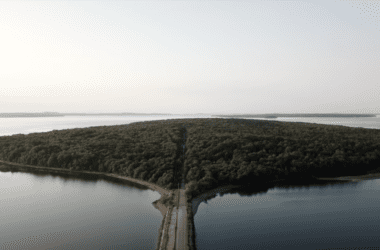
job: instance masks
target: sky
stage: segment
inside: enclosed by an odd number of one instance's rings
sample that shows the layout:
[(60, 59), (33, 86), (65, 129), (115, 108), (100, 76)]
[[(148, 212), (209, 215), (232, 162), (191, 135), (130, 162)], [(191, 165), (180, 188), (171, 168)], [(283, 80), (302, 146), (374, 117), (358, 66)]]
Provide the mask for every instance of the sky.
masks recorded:
[(242, 1), (108, 1), (14, 1), (1, 0), (0, 8), (0, 113), (13, 112), (120, 112), (185, 114), (192, 113), (211, 113), (224, 114), (241, 113), (380, 113), (380, 0), (336, 0), (268, 1), (264, 0)]

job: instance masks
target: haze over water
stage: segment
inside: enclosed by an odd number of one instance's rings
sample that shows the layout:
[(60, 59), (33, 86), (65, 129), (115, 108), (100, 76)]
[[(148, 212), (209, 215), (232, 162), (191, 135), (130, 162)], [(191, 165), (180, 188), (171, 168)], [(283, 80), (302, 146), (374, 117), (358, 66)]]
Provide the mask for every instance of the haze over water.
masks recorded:
[[(12, 118), (0, 118), (0, 136), (16, 134), (20, 133), (25, 134), (40, 132), (46, 132), (54, 130), (80, 128), (95, 126), (107, 126), (125, 124), (134, 122), (167, 119), (201, 118), (217, 118), (210, 115), (202, 115), (167, 116), (75, 116), (53, 117)], [(376, 117), (344, 118), (284, 118), (280, 117), (275, 119), (253, 118), (256, 119), (291, 122), (300, 122), (315, 123), (331, 125), (340, 125), (344, 126), (380, 129), (380, 116)]]

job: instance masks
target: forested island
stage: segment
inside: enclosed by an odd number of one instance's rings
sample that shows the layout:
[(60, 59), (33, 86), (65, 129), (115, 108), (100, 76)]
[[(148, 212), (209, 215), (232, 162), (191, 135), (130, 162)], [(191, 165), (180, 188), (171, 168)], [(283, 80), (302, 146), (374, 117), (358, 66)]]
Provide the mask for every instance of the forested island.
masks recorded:
[(5, 118), (22, 117), (60, 117), (64, 116), (64, 115), (57, 112), (44, 112), (42, 113), (0, 113), (0, 118)]
[(351, 114), (331, 113), (311, 113), (303, 114), (299, 113), (291, 114), (287, 114), (273, 113), (271, 114), (251, 114), (221, 115), (213, 115), (213, 117), (217, 117), (238, 118), (268, 118), (289, 117), (339, 117), (343, 118), (355, 117), (376, 117), (376, 114)]
[[(21, 134), (0, 137), (0, 159), (8, 162), (80, 171), (92, 171), (117, 174), (150, 182), (167, 189), (176, 189), (184, 172), (188, 200), (214, 188), (230, 184), (237, 185), (262, 183), (281, 179), (292, 180), (365, 174), (371, 172), (380, 172), (380, 130), (348, 127), (343, 126), (259, 120), (208, 118), (174, 119), (140, 122), (123, 125), (57, 130), (41, 133)], [(183, 137), (186, 131), (187, 137)]]
[(156, 115), (167, 116), (173, 115), (174, 114), (160, 113), (129, 113), (125, 112), (123, 113), (62, 113), (63, 115), (70, 116), (152, 116)]
[(0, 113), (0, 118), (21, 117), (52, 117), (73, 116), (147, 116), (158, 115), (162, 115), (169, 116), (167, 115), (172, 115), (174, 114), (153, 113), (66, 113), (50, 112), (30, 113), (24, 113), (21, 112), (17, 113)]

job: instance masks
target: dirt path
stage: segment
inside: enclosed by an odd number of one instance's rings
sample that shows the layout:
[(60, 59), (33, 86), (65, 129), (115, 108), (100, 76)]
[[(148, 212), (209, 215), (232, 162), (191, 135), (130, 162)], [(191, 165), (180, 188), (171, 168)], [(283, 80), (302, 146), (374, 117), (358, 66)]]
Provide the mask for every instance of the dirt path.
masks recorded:
[(160, 241), (159, 244), (158, 250), (164, 250), (163, 248), (163, 244), (165, 233), (166, 228), (165, 226), (169, 217), (168, 216), (169, 211), (167, 211), (162, 222), (164, 226), (163, 227), (161, 237), (159, 240)]
[[(176, 239), (176, 250), (187, 250), (189, 249), (188, 244), (189, 238), (187, 216), (187, 201), (185, 191), (185, 174), (182, 172), (182, 177), (181, 181), (179, 184), (178, 197), (179, 195), (178, 208), (177, 224)], [(182, 156), (184, 160), (185, 153), (185, 151), (187, 132), (186, 127), (183, 134), (183, 145), (182, 143), (183, 152)], [(182, 171), (183, 171), (184, 170), (184, 166), (182, 166)]]
[(179, 203), (178, 218), (176, 239), (176, 249), (179, 250), (183, 250), (188, 249), (188, 240), (189, 236), (188, 233), (187, 212), (187, 208), (185, 190), (181, 188), (180, 192)]
[(169, 234), (169, 239), (168, 243), (166, 247), (166, 250), (174, 250), (175, 244), (175, 234), (176, 228), (177, 212), (177, 208), (175, 207), (174, 206), (173, 211), (171, 217), (171, 222), (169, 227), (168, 236)]

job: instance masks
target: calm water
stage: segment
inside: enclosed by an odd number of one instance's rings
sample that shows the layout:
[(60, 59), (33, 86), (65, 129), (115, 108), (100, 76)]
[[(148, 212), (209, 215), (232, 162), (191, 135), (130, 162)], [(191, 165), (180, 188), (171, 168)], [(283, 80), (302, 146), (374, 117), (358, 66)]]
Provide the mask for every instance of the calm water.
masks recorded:
[(260, 193), (244, 194), (238, 192), (223, 195), (217, 194), (216, 197), (200, 204), (194, 219), (195, 225), (198, 250), (207, 249), (261, 249), (265, 250), (284, 249), (306, 250), (311, 249), (375, 249), (367, 247), (380, 247), (380, 178), (356, 183), (352, 183), (304, 186), (270, 187)]
[[(25, 134), (39, 132), (46, 132), (55, 130), (90, 127), (95, 126), (101, 126), (127, 124), (129, 123), (143, 121), (167, 119), (188, 118), (214, 118), (209, 115), (199, 115), (197, 116), (76, 116), (54, 117), (49, 117), (39, 118), (35, 117), (27, 118), (0, 118), (0, 136), (16, 134), (20, 133)], [(289, 118), (263, 119), (265, 120), (269, 120), (291, 122), (303, 122), (324, 124), (331, 125), (340, 125), (354, 127), (370, 128), (375, 129), (380, 129), (380, 116), (376, 117), (364, 118)]]
[[(222, 195), (218, 192), (214, 198), (201, 202), (194, 218), (198, 250), (209, 249), (227, 250), (242, 249), (278, 250), (289, 249), (295, 250), (336, 249), (373, 249), (380, 246), (380, 178), (356, 183), (326, 184), (322, 185), (274, 186), (265, 188), (258, 193), (254, 191), (244, 193), (237, 191)], [(291, 122), (304, 122), (376, 129), (380, 129), (380, 117), (372, 118), (281, 118), (272, 120)]]
[(380, 117), (378, 114), (377, 117), (373, 117), (351, 118), (299, 118), (282, 118), (272, 119), (277, 121), (294, 122), (316, 123), (319, 124), (333, 125), (353, 127), (357, 127), (373, 129), (380, 129)]
[(112, 179), (100, 179), (95, 176), (84, 175), (80, 176), (72, 176), (60, 174), (55, 174), (23, 172), (11, 172), (11, 169), (0, 168), (0, 249), (24, 250), (34, 249), (38, 250), (45, 249), (57, 250), (62, 249), (154, 249), (156, 245), (158, 232), (162, 218), (161, 213), (153, 207), (152, 202), (160, 198), (160, 194), (145, 188), (139, 185), (123, 181), (112, 181)]
[[(48, 131), (65, 129), (80, 128), (96, 126), (106, 126), (126, 124), (136, 122), (154, 120), (188, 118), (183, 116), (160, 116), (155, 116), (75, 116), (53, 117), (40, 117), (18, 118), (0, 118), (0, 136), (16, 134), (20, 133), (25, 134), (40, 132), (48, 132)], [(210, 116), (195, 116), (192, 118), (205, 117), (212, 117)]]
[[(15, 172), (2, 168), (0, 175), (0, 249), (155, 249), (158, 231), (162, 218), (161, 213), (150, 204), (160, 197), (159, 193), (151, 191), (135, 184), (114, 181), (85, 176), (66, 176), (55, 174), (50, 174)], [(380, 180), (370, 180), (358, 183), (325, 184), (316, 186), (273, 186), (251, 191), (232, 191), (228, 194), (219, 194), (205, 202), (201, 202), (194, 217), (198, 249), (338, 249), (344, 247), (368, 247), (380, 245)], [(21, 133), (45, 132), (53, 130), (95, 126), (124, 124), (138, 121), (183, 118), (170, 116), (144, 117), (117, 117), (113, 116), (89, 117), (73, 117), (24, 118), (0, 118), (0, 136)], [(380, 129), (380, 117), (373, 118), (280, 118), (275, 120), (295, 122), (306, 122), (357, 127)]]

